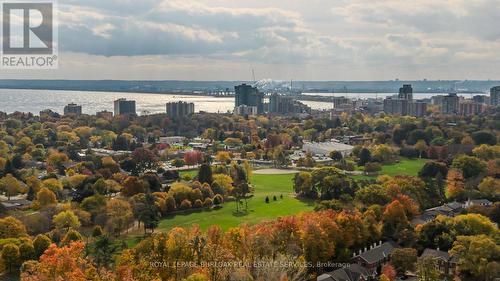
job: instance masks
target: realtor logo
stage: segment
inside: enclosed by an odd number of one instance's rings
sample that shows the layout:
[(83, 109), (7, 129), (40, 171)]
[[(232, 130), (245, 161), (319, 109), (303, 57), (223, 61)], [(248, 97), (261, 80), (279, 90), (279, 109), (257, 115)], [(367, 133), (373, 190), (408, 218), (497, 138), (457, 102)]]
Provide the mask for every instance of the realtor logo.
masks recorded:
[(2, 36), (1, 67), (11, 69), (52, 69), (57, 68), (56, 39), (54, 1), (32, 2), (15, 2), (9, 1), (2, 3)]

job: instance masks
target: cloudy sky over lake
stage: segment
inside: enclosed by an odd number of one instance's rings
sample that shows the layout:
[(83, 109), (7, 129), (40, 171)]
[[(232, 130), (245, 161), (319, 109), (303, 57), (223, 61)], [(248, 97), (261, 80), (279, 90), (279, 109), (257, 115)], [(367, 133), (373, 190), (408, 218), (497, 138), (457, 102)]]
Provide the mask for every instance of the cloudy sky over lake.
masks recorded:
[(2, 78), (27, 78), (197, 80), (252, 80), (251, 70), (255, 69), (256, 79), (337, 80), (437, 79), (500, 79), (500, 0), (418, 0), (414, 1), (342, 0), (164, 0), (59, 0), (59, 71), (0, 71)]

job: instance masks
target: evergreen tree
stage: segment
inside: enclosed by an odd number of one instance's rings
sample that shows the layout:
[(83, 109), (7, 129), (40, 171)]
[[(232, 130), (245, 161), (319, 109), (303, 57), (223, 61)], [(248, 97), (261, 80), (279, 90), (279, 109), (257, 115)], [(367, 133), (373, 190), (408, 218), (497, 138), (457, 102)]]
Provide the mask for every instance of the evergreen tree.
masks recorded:
[(203, 184), (203, 183), (207, 183), (211, 185), (213, 181), (212, 174), (212, 170), (209, 164), (205, 163), (201, 165), (198, 172), (198, 181)]
[(157, 206), (155, 203), (155, 196), (148, 192), (145, 196), (144, 204), (141, 204), (138, 211), (138, 219), (143, 222), (145, 234), (147, 233), (147, 229), (151, 229), (152, 233), (158, 225), (159, 221), (159, 211)]
[(359, 155), (358, 165), (360, 166), (364, 166), (366, 163), (371, 162), (371, 152), (366, 148), (362, 148)]

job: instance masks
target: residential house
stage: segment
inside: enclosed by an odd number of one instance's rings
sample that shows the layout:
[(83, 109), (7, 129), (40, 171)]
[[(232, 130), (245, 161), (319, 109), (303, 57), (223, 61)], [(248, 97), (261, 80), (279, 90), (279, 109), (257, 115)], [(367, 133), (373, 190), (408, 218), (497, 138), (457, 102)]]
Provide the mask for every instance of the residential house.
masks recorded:
[(457, 202), (451, 202), (437, 207), (426, 209), (421, 215), (417, 216), (411, 221), (412, 225), (417, 225), (426, 223), (431, 221), (435, 219), (439, 215), (441, 215), (449, 217), (453, 217), (461, 213), (464, 208), (464, 204)]
[(433, 258), (436, 262), (436, 269), (442, 273), (448, 275), (452, 275), (455, 271), (457, 264), (457, 262), (455, 258), (451, 257), (448, 253), (449, 252), (440, 251), (439, 248), (436, 250), (428, 248), (424, 250), (424, 251), (420, 257), (421, 258), (429, 257)]
[(366, 248), (357, 255), (354, 255), (353, 260), (356, 263), (362, 266), (367, 269), (371, 273), (375, 273), (378, 271), (379, 267), (383, 265), (389, 261), (389, 256), (395, 249), (399, 247), (394, 241), (389, 241), (384, 243), (380, 242), (377, 244), (372, 245), (369, 249)]
[(335, 271), (323, 274), (317, 277), (317, 281), (366, 281), (370, 280), (376, 276), (371, 273), (365, 268), (358, 264), (352, 264), (348, 267), (336, 270)]

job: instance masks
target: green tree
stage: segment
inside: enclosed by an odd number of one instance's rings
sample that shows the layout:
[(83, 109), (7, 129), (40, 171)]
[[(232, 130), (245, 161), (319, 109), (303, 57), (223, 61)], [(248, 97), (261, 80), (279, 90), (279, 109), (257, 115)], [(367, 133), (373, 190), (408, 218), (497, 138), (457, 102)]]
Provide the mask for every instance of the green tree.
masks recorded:
[(117, 244), (108, 236), (106, 235), (102, 235), (97, 238), (95, 242), (90, 245), (90, 254), (93, 258), (96, 266), (99, 271), (102, 267), (109, 268), (113, 263), (115, 254), (117, 254), (121, 246)]
[(4, 264), (7, 269), (8, 267), (8, 271), (11, 273), (13, 269), (17, 268), (20, 264), (20, 256), (19, 247), (16, 245), (12, 243), (7, 243), (9, 244), (4, 245), (1, 253), (1, 257)]
[(108, 229), (117, 236), (124, 230), (129, 226), (133, 219), (133, 212), (132, 207), (129, 202), (119, 199), (113, 199), (108, 201), (106, 206), (107, 224)]
[(415, 265), (417, 261), (417, 251), (412, 248), (398, 248), (393, 251), (391, 255), (391, 263), (395, 268), (399, 276), (405, 276), (406, 271), (412, 271), (415, 269)]
[(390, 198), (386, 190), (383, 186), (376, 184), (371, 184), (356, 191), (355, 198), (367, 206), (370, 206), (374, 204), (381, 205), (385, 205), (390, 202)]
[(296, 174), (295, 173), (294, 182), (294, 189), (297, 194), (302, 195), (309, 197), (314, 197), (318, 196), (314, 188), (312, 175), (308, 172), (300, 172)]
[(103, 235), (104, 233), (102, 227), (99, 225), (97, 225), (93, 228), (92, 233), (92, 237), (96, 238)]
[(24, 241), (19, 247), (20, 259), (22, 262), (35, 259), (36, 258), (35, 253), (35, 251), (33, 243), (30, 241)]
[(201, 183), (205, 183), (212, 184), (213, 180), (212, 174), (212, 170), (210, 165), (206, 163), (205, 163), (201, 165), (198, 171), (198, 181)]
[(10, 217), (0, 218), (0, 239), (11, 238), (18, 238), (27, 236), (27, 233), (25, 225), (19, 220), (13, 217), (8, 216)]
[(7, 174), (6, 176), (1, 179), (0, 180), (0, 190), (7, 196), (9, 201), (12, 196), (16, 196), (17, 195), (22, 191), (21, 186), (21, 185), (17, 179), (11, 174)]
[(498, 277), (499, 271), (498, 261), (500, 258), (500, 246), (491, 238), (485, 235), (477, 235), (475, 236), (458, 236), (456, 241), (453, 244), (453, 248), (449, 251), (453, 258), (454, 257), (458, 259), (458, 267), (461, 272), (467, 272), (478, 281), (485, 281), (494, 280), (494, 278)]
[(123, 184), (122, 194), (125, 196), (130, 197), (140, 193), (145, 193), (147, 190), (147, 184), (142, 180), (137, 177), (133, 176), (129, 176), (125, 180)]
[(419, 157), (422, 158), (423, 151), (424, 152), (428, 150), (428, 148), (427, 144), (424, 139), (423, 141), (422, 138), (420, 141), (419, 139), (415, 145), (415, 148), (418, 152), (419, 150)]
[(159, 210), (155, 202), (155, 196), (149, 193), (144, 195), (144, 201), (140, 202), (136, 205), (137, 212), (137, 216), (139, 221), (143, 222), (144, 229), (145, 235), (148, 229), (154, 232), (154, 229), (158, 226), (159, 220)]
[(484, 195), (489, 198), (491, 198), (494, 200), (500, 198), (500, 179), (498, 179), (491, 177), (485, 177), (481, 182), (478, 187), (479, 191)]
[(367, 163), (371, 161), (371, 152), (366, 148), (362, 148), (359, 154), (359, 158), (358, 163), (359, 166), (363, 166)]
[(448, 169), (445, 163), (433, 161), (429, 161), (424, 164), (424, 165), (419, 172), (419, 177), (424, 178), (436, 178), (441, 173), (441, 177), (445, 177), (448, 173)]
[(76, 230), (71, 228), (70, 228), (65, 235), (62, 241), (61, 241), (63, 245), (68, 245), (72, 242), (78, 241), (82, 241), (83, 239), (82, 235)]
[(440, 277), (441, 273), (436, 269), (436, 265), (437, 261), (432, 257), (430, 256), (426, 256), (428, 257), (423, 257), (418, 259), (417, 266), (416, 265), (418, 275), (420, 281), (440, 281), (444, 279)]
[(452, 163), (452, 168), (458, 169), (462, 171), (463, 175), (466, 179), (478, 176), (486, 171), (486, 164), (478, 158), (472, 156), (462, 155), (455, 158)]
[(479, 131), (472, 134), (472, 138), (474, 141), (476, 145), (487, 144), (492, 145), (496, 145), (497, 142), (496, 137), (495, 135), (490, 132), (486, 131)]
[(40, 234), (36, 236), (37, 237), (33, 240), (33, 244), (36, 258), (39, 258), (45, 251), (48, 248), (52, 242), (47, 236), (43, 234)]
[(231, 190), (233, 185), (233, 180), (229, 175), (223, 174), (216, 174), (214, 175), (213, 176), (213, 180), (212, 189), (216, 194), (220, 194), (223, 196), (227, 195)]
[(70, 230), (68, 229), (73, 228), (75, 229), (80, 227), (80, 222), (77, 216), (70, 210), (66, 211), (63, 211), (59, 213), (53, 217), (53, 222), (58, 229), (63, 229)]
[(41, 208), (51, 205), (56, 204), (57, 202), (57, 198), (54, 192), (53, 192), (47, 188), (43, 187), (38, 192), (36, 196), (36, 200)]

